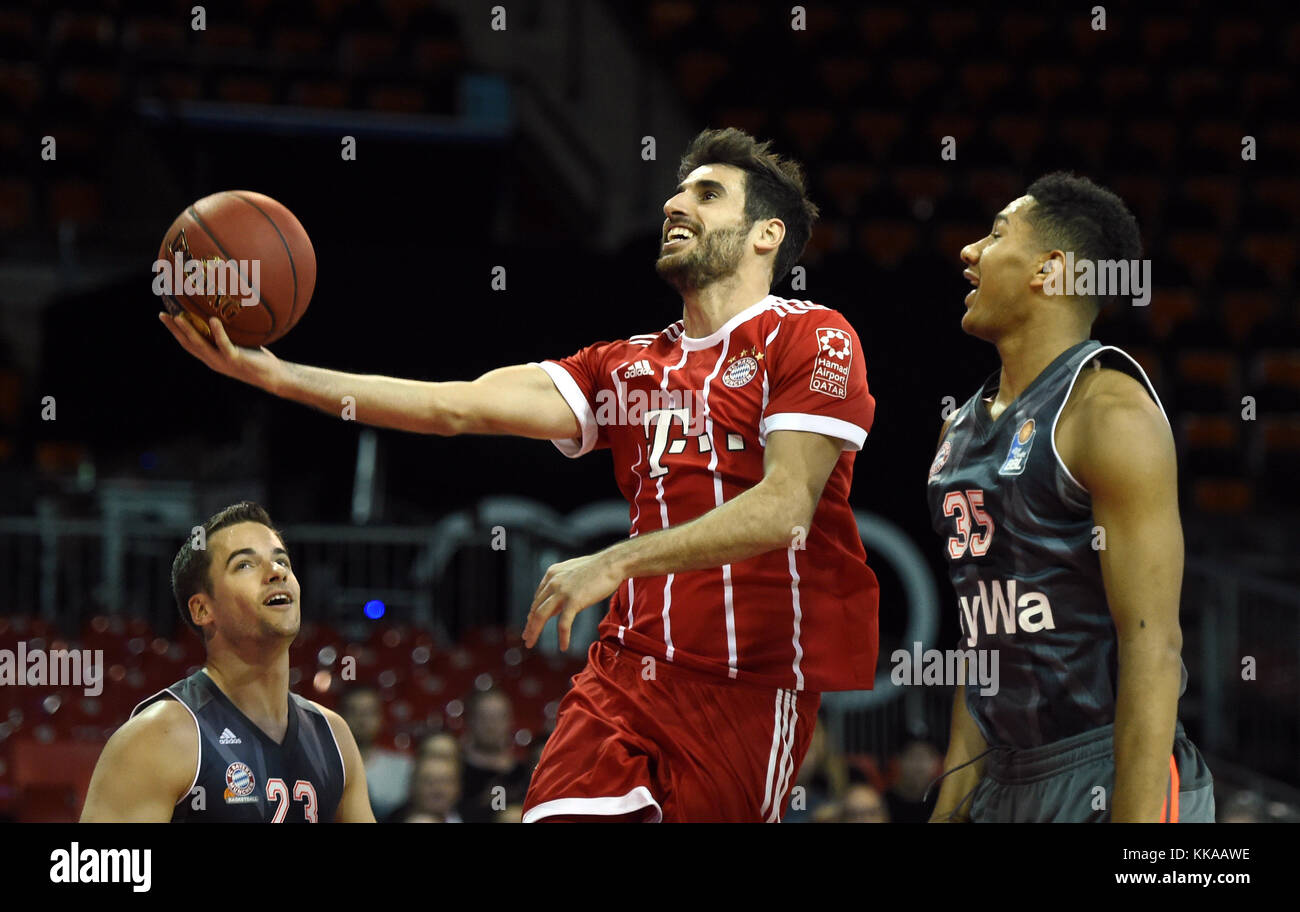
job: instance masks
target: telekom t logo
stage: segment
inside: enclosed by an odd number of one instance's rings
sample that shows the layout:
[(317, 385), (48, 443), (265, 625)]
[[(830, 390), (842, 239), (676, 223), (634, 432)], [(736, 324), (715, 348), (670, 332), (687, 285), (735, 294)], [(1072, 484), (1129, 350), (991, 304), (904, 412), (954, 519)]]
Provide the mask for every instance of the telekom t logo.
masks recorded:
[[(668, 469), (660, 463), (665, 452), (676, 454), (682, 453), (686, 446), (685, 436), (669, 442), (670, 432), (674, 420), (680, 420), (684, 434), (690, 423), (690, 409), (686, 408), (648, 410), (645, 414), (645, 430), (647, 438), (651, 437), (650, 425), (653, 420), (655, 426), (648, 459), (650, 467), (649, 478), (656, 478), (667, 474)], [(706, 436), (700, 435), (699, 439), (702, 452), (707, 450), (708, 444)]]

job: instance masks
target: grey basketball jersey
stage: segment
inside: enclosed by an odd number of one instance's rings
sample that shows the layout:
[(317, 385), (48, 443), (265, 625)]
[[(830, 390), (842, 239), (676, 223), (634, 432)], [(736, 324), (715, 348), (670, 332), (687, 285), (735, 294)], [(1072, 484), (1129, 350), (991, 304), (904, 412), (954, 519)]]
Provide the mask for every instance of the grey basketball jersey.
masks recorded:
[(191, 790), (175, 807), (171, 822), (332, 822), (342, 797), (346, 778), (340, 748), (325, 716), (311, 702), (295, 694), (288, 693), (288, 725), (283, 742), (276, 743), (242, 713), (202, 669), (140, 703), (132, 712), (132, 717), (158, 700), (175, 699), (188, 709), (198, 729), (199, 747), (195, 777)]
[(1060, 353), (994, 421), (984, 401), (996, 394), (1000, 375), (996, 372), (954, 415), (930, 469), (927, 489), (933, 524), (940, 537), (957, 598), (964, 650), (997, 650), (999, 682), (996, 694), (982, 695), (980, 686), (966, 686), (967, 709), (990, 745), (1023, 748), (1047, 744), (1114, 721), (1118, 642), (1103, 585), (1090, 496), (1059, 459), (1054, 440), (1056, 423), (1081, 370), (1094, 361), (1134, 376), (1160, 406), (1157, 394), (1139, 365), (1121, 350), (1088, 339)]

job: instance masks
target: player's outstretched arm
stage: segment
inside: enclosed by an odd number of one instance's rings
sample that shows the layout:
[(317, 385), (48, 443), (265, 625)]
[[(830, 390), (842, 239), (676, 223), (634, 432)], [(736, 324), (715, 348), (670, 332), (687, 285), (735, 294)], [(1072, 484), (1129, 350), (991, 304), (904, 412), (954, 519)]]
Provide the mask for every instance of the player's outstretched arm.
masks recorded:
[(365, 424), (419, 433), (448, 436), (462, 434), (501, 434), (548, 440), (577, 437), (582, 433), (574, 414), (544, 370), (532, 365), (518, 365), (496, 369), (471, 382), (432, 382), (341, 372), (283, 361), (264, 347), (257, 349), (235, 346), (216, 317), (209, 321), (214, 341), (209, 342), (187, 321), (160, 312), (160, 319), (184, 348), (214, 371), (338, 417), (349, 407), (353, 419)]
[(80, 820), (85, 822), (167, 822), (171, 820), (175, 806), (187, 793), (193, 784), (198, 762), (198, 730), (190, 713), (179, 703), (167, 699), (150, 706), (119, 728), (108, 741), (95, 767)]
[(368, 795), (368, 789), (363, 761), (354, 738), (345, 720), (336, 712), (314, 703), (325, 716), (338, 742), (344, 763), (345, 777), (345, 786), (334, 821), (341, 823), (376, 823)]
[(1170, 756), (1174, 738), (1181, 671), (1181, 633), (1178, 616), (1184, 557), (1182, 531), (1178, 512), (1175, 447), (1167, 421), (1139, 383), (1119, 372), (1102, 370), (1093, 375), (1077, 409), (1058, 426), (1058, 446), (1069, 470), (1091, 494), (1095, 522), (1105, 537), (1097, 536), (1103, 581), (1118, 640), (1118, 677), (1114, 731), (1115, 781), (1110, 817), (1115, 822), (1160, 821), (1170, 777)]
[(970, 822), (969, 798), (982, 776), (983, 760), (978, 758), (987, 751), (987, 743), (967, 709), (964, 685), (958, 685), (955, 691), (949, 745), (944, 764), (944, 775), (930, 823)]
[(595, 554), (555, 564), (548, 569), (535, 595), (523, 636), (526, 646), (533, 647), (548, 618), (557, 614), (560, 649), (567, 649), (572, 621), (579, 611), (609, 596), (623, 580), (717, 567), (788, 547), (809, 530), (824, 487), (844, 446), (844, 440), (816, 433), (786, 430), (769, 434), (764, 453), (764, 478), (756, 485), (710, 511), (686, 523), (619, 542)]

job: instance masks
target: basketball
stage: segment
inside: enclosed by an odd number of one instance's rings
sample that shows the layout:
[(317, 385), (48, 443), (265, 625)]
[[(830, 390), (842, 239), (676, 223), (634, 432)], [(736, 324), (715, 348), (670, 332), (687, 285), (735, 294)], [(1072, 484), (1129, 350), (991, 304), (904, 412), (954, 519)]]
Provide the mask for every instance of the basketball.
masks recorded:
[(154, 291), (162, 298), (165, 308), (176, 317), (183, 314), (206, 336), (210, 332), (207, 322), (211, 316), (219, 317), (233, 343), (256, 348), (282, 338), (301, 318), (310, 303), (316, 276), (316, 260), (312, 243), (298, 219), (284, 205), (261, 193), (240, 190), (220, 192), (203, 198), (188, 206), (174, 221), (164, 236), (154, 267)]

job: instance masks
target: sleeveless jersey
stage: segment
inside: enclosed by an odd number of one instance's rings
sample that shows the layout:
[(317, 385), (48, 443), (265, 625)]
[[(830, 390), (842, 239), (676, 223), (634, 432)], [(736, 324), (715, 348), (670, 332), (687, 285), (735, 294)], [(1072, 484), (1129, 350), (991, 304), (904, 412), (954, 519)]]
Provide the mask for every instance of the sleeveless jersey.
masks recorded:
[(1000, 373), (995, 373), (954, 415), (930, 469), (927, 490), (933, 525), (941, 540), (957, 599), (962, 633), (961, 650), (998, 650), (998, 693), (982, 696), (979, 686), (966, 683), (966, 706), (989, 745), (1022, 749), (1049, 743), (1114, 721), (1117, 674), (1117, 638), (1104, 588), (1098, 551), (1094, 549), (1094, 522), (1090, 496), (1063, 464), (1055, 447), (1055, 425), (1081, 371), (1093, 361), (1137, 378), (1164, 413), (1155, 390), (1138, 364), (1123, 351), (1088, 339), (1060, 353), (994, 421), (985, 402), (997, 392)]
[(332, 822), (343, 794), (345, 776), (341, 751), (324, 714), (307, 700), (290, 692), (288, 725), (283, 743), (278, 745), (241, 712), (202, 669), (140, 703), (132, 712), (132, 717), (154, 702), (173, 698), (185, 706), (197, 726), (200, 742), (193, 786), (175, 807), (171, 822)]

